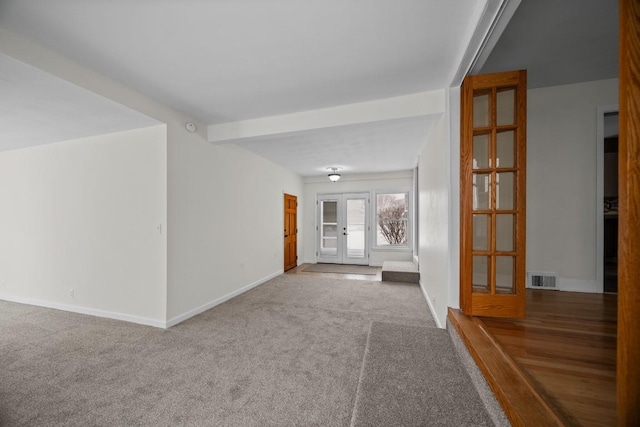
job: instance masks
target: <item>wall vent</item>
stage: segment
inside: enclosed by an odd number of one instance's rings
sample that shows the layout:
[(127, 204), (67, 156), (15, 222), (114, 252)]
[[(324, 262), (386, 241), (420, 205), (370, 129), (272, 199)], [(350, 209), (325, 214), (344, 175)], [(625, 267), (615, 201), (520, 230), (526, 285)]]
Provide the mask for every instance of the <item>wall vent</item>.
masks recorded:
[(526, 275), (528, 276), (527, 287), (537, 289), (546, 289), (557, 290), (559, 283), (559, 278), (557, 273), (541, 272), (530, 272)]

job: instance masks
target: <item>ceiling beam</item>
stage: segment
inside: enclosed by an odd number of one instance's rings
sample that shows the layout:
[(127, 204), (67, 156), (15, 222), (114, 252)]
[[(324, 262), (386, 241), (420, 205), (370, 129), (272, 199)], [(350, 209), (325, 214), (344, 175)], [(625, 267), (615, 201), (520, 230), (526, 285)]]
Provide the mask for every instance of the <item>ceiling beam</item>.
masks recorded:
[(227, 123), (208, 125), (208, 141), (219, 143), (254, 137), (279, 134), (349, 125), (375, 122), (394, 119), (441, 114), (445, 112), (445, 90), (436, 90), (408, 95), (340, 106), (248, 120)]

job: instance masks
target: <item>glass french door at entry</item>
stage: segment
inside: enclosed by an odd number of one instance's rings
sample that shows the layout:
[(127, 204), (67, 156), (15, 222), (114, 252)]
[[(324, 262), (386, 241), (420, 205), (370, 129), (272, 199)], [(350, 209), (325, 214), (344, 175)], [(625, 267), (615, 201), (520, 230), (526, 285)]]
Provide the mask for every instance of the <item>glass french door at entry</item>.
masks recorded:
[(317, 203), (318, 209), (318, 242), (317, 263), (353, 264), (368, 265), (369, 261), (368, 241), (369, 193), (355, 193), (353, 194), (341, 194), (319, 195)]

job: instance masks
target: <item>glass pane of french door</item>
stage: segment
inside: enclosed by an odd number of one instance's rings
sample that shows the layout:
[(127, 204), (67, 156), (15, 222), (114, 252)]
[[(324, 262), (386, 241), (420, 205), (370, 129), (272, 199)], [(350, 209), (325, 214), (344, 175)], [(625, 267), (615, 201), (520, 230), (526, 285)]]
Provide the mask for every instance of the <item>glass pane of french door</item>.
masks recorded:
[(500, 90), (479, 89), (473, 92), (474, 118), (472, 145), (473, 160), (472, 164), (473, 212), (472, 232), (474, 237), (472, 248), (474, 261), (473, 265), (472, 282), (474, 292), (507, 294), (515, 292), (513, 285), (513, 257), (497, 256), (497, 252), (514, 252), (514, 215), (497, 215), (497, 212), (516, 210), (515, 181), (518, 169), (514, 162), (514, 136), (517, 129), (514, 125), (516, 95), (514, 87)]
[(346, 200), (346, 248), (346, 258), (359, 259), (361, 260), (365, 258), (366, 230), (366, 199), (352, 199), (350, 198)]
[(339, 254), (337, 253), (338, 245), (338, 221), (337, 200), (324, 200), (319, 203), (320, 209), (320, 254), (323, 256), (330, 256), (335, 257)]

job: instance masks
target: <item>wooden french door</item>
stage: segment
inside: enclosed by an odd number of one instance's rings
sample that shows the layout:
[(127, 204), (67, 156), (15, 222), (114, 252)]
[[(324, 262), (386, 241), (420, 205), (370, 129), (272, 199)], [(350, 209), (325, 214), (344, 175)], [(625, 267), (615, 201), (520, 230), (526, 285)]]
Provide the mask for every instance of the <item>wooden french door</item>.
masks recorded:
[(284, 194), (284, 270), (287, 271), (297, 266), (297, 197), (293, 195)]
[(464, 314), (481, 316), (522, 318), (525, 314), (525, 181), (526, 155), (526, 70), (466, 77), (462, 87), (461, 160), (461, 304)]

